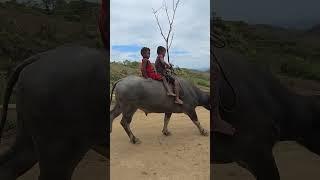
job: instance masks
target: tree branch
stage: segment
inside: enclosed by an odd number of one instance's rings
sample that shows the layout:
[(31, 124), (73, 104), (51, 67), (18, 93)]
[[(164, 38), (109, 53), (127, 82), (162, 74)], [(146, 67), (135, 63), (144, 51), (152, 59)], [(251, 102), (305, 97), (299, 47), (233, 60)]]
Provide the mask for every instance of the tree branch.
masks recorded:
[[(171, 32), (173, 27), (173, 23), (174, 21), (177, 8), (180, 1), (181, 0), (177, 0), (177, 1), (173, 9), (173, 16), (170, 23), (170, 20), (169, 22), (169, 26), (170, 26), (167, 38), (169, 38)], [(174, 3), (174, 0), (173, 1)]]
[(169, 15), (168, 10), (167, 4), (165, 2), (165, 9), (168, 21), (169, 25), (171, 23)]
[[(173, 25), (176, 13), (177, 8), (180, 2), (180, 0), (174, 1), (176, 0), (172, 0), (172, 8), (173, 12), (172, 19), (170, 19), (169, 11), (168, 8), (167, 4), (165, 0), (163, 0), (162, 5), (158, 10), (154, 10), (153, 8), (153, 12), (162, 36), (166, 43), (167, 53), (168, 63), (170, 63), (169, 58), (169, 50), (171, 47), (173, 40), (174, 36), (173, 29)], [(159, 19), (157, 14), (160, 9), (161, 9), (164, 8), (167, 18), (169, 24), (169, 28), (168, 33), (165, 37), (165, 35), (163, 32), (162, 28), (160, 24)], [(171, 35), (171, 39), (170, 40), (170, 35)], [(169, 42), (170, 41), (170, 44)]]
[(153, 9), (153, 13), (157, 13), (159, 10), (163, 8), (163, 4), (161, 7), (156, 10), (156, 11), (152, 8)]
[(174, 8), (175, 0), (172, 0), (172, 9), (174, 12)]
[(173, 15), (172, 20), (170, 24), (172, 25), (173, 24), (176, 12), (176, 10), (180, 1), (181, 0), (177, 0), (177, 1), (174, 8), (173, 13)]
[(174, 33), (172, 33), (171, 39), (170, 43), (169, 48), (171, 48), (172, 40), (173, 42)]
[(155, 12), (153, 8), (153, 12), (157, 22), (158, 26), (160, 30), (160, 32), (163, 38), (166, 40), (166, 39), (163, 33), (161, 26), (159, 22), (158, 16), (156, 14), (156, 10)]

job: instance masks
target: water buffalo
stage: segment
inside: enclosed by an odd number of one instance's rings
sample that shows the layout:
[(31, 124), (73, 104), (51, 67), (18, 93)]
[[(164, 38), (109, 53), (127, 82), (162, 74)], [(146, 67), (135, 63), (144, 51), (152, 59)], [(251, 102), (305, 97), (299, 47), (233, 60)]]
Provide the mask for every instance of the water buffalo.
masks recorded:
[(107, 110), (108, 100), (108, 91), (107, 54), (97, 50), (80, 46), (66, 45), (31, 57), (18, 65), (10, 77), (8, 83), (4, 98), (1, 126), (1, 132), (5, 124), (9, 98), (15, 84), (16, 86), (17, 133), (16, 140), (13, 146), (7, 151), (0, 155), (0, 180), (14, 180), (31, 168), (35, 163), (39, 162), (40, 172), (39, 180), (70, 180), (76, 166), (88, 150), (92, 148), (108, 158), (109, 137), (108, 116)]
[[(216, 133), (212, 133), (211, 149), (212, 149), (211, 163), (227, 163), (236, 162), (241, 166), (247, 169), (259, 180), (280, 180), (279, 174), (272, 151), (273, 147), (276, 142), (285, 140), (296, 141), (318, 155), (320, 154), (320, 145), (319, 141), (320, 133), (320, 104), (319, 98), (313, 97), (307, 97), (295, 94), (281, 84), (282, 83), (270, 73), (267, 68), (259, 67), (247, 61), (239, 54), (223, 49), (217, 49), (213, 52), (222, 60), (220, 62), (237, 93), (237, 100), (238, 104), (232, 112), (221, 111), (223, 118), (230, 123), (232, 123), (237, 130), (237, 134), (233, 137), (229, 137)], [(232, 91), (225, 81), (221, 85), (221, 104), (228, 105), (233, 104)]]
[(200, 125), (195, 109), (198, 106), (202, 106), (209, 110), (210, 110), (210, 97), (209, 93), (202, 91), (191, 83), (186, 80), (179, 78), (180, 85), (183, 90), (184, 97), (183, 98), (184, 104), (182, 105), (175, 104), (172, 97), (168, 96), (162, 82), (135, 76), (128, 76), (128, 77), (121, 79), (115, 83), (112, 89), (110, 103), (112, 100), (113, 91), (115, 91), (116, 97), (116, 104), (110, 112), (110, 126), (112, 129), (112, 123), (114, 119), (122, 113), (121, 124), (128, 135), (132, 144), (140, 143), (140, 140), (134, 136), (130, 129), (130, 125), (133, 115), (137, 109), (140, 109), (146, 113), (165, 113), (164, 124), (162, 131), (164, 135), (171, 135), (167, 128), (170, 118), (172, 113), (184, 113), (189, 116), (192, 121), (197, 127), (202, 135), (207, 136), (208, 132)]

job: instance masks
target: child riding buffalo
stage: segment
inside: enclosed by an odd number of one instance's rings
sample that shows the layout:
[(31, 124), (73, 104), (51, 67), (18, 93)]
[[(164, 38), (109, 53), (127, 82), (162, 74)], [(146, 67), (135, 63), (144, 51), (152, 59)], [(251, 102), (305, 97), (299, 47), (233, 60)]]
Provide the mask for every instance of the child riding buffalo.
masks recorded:
[(153, 66), (149, 60), (150, 56), (150, 49), (146, 47), (143, 47), (141, 50), (141, 54), (143, 58), (142, 61), (141, 69), (142, 75), (144, 78), (158, 80), (158, 81), (162, 81), (166, 90), (167, 90), (167, 95), (170, 96), (176, 96), (171, 90), (167, 81), (165, 77), (164, 77), (160, 74), (156, 72), (155, 71)]
[(159, 73), (170, 83), (174, 84), (175, 94), (176, 94), (175, 103), (179, 104), (183, 104), (183, 102), (179, 97), (179, 90), (180, 92), (179, 84), (176, 78), (168, 73), (168, 69), (171, 68), (171, 65), (167, 64), (164, 60), (164, 58), (166, 53), (166, 49), (162, 46), (158, 46), (157, 51), (158, 56), (157, 57), (155, 64), (156, 69), (158, 73)]

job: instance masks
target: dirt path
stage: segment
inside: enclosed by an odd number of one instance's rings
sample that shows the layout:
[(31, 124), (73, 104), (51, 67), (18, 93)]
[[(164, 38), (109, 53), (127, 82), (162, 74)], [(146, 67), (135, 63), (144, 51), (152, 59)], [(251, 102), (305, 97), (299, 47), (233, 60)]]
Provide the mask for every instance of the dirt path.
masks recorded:
[[(128, 180), (126, 179), (139, 180), (208, 180), (210, 167), (209, 160), (209, 149), (210, 137), (201, 136), (197, 128), (185, 114), (173, 114), (169, 126), (169, 131), (173, 134), (168, 137), (162, 135), (163, 118), (164, 114), (150, 114), (146, 117), (143, 112), (138, 111), (135, 115), (131, 126), (133, 133), (143, 142), (138, 145), (131, 144), (127, 135), (120, 124), (120, 116), (113, 122), (113, 131), (111, 135), (111, 180)], [(209, 117), (210, 113), (206, 110), (198, 107), (197, 111), (199, 120), (205, 129), (209, 130), (210, 126)]]
[[(129, 179), (136, 180), (158, 180), (167, 180), (171, 179), (178, 180), (182, 179), (189, 180), (209, 180), (209, 144), (210, 138), (201, 136), (196, 127), (186, 115), (180, 114), (173, 114), (168, 129), (172, 131), (172, 136), (166, 137), (161, 133), (163, 122), (163, 114), (149, 114), (147, 118), (142, 111), (138, 111), (135, 115), (131, 126), (133, 131), (139, 139), (143, 142), (138, 145), (134, 145), (129, 142), (129, 139), (120, 125), (120, 116), (116, 119), (113, 125), (113, 131), (111, 135), (111, 180), (125, 180)], [(72, 179), (77, 180), (87, 180), (91, 179), (98, 180), (106, 180), (106, 159), (93, 151), (89, 151), (77, 167)], [(34, 180), (38, 178), (39, 174), (39, 168), (37, 164), (31, 169), (17, 180)], [(202, 108), (197, 109), (199, 119), (205, 129), (209, 130), (209, 112)], [(14, 133), (6, 134), (0, 148), (0, 153), (11, 145), (14, 139)]]
[[(169, 125), (169, 129), (172, 133), (172, 136), (166, 137), (161, 134), (163, 119), (163, 114), (149, 114), (147, 117), (140, 111), (135, 114), (132, 124), (132, 130), (142, 143), (138, 145), (133, 145), (129, 143), (129, 139), (122, 128), (119, 123), (119, 118), (116, 119), (113, 125), (113, 131), (111, 135), (111, 180), (127, 180), (125, 179), (140, 180), (205, 180), (209, 180), (209, 137), (200, 136), (199, 132), (187, 116), (180, 114), (176, 114), (172, 116), (172, 120)], [(281, 176), (281, 180), (298, 180), (302, 179), (313, 180), (318, 180), (320, 176), (320, 157), (319, 157), (293, 142), (282, 142), (274, 147), (274, 152)], [(94, 178), (96, 180), (105, 180), (106, 174), (106, 162), (104, 158), (91, 150), (84, 158), (79, 165), (76, 170), (73, 177), (74, 180), (89, 180)], [(213, 174), (214, 180), (254, 180), (253, 176), (245, 170), (234, 164), (226, 164), (224, 165), (214, 165), (213, 170)], [(209, 130), (209, 113), (200, 107), (197, 111), (200, 121), (205, 128)], [(40, 172), (37, 165), (17, 180), (36, 180)], [(0, 150), (3, 150), (11, 143), (12, 139), (5, 136), (1, 145)]]
[[(280, 171), (281, 180), (299, 180), (303, 179), (310, 180), (318, 180), (320, 176), (320, 157), (310, 152), (304, 148), (293, 142), (281, 142), (275, 146), (274, 151), (274, 155), (275, 155), (279, 171)], [(251, 174), (246, 170), (240, 167), (235, 164), (227, 164), (223, 165), (214, 165), (213, 170), (213, 174), (214, 180), (255, 180)]]

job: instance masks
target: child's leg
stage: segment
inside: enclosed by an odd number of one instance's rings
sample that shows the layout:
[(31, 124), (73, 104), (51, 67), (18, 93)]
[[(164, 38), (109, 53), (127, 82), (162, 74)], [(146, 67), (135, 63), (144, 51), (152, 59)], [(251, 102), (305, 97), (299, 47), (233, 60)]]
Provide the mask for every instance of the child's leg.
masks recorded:
[(162, 80), (162, 81), (167, 92), (167, 95), (170, 96), (176, 96), (176, 94), (174, 94), (169, 86), (169, 85), (165, 77), (163, 75)]
[(175, 79), (173, 79), (175, 87), (175, 95), (176, 93), (175, 103), (179, 104), (183, 104), (183, 102), (179, 97), (180, 91), (180, 87), (178, 81)]

